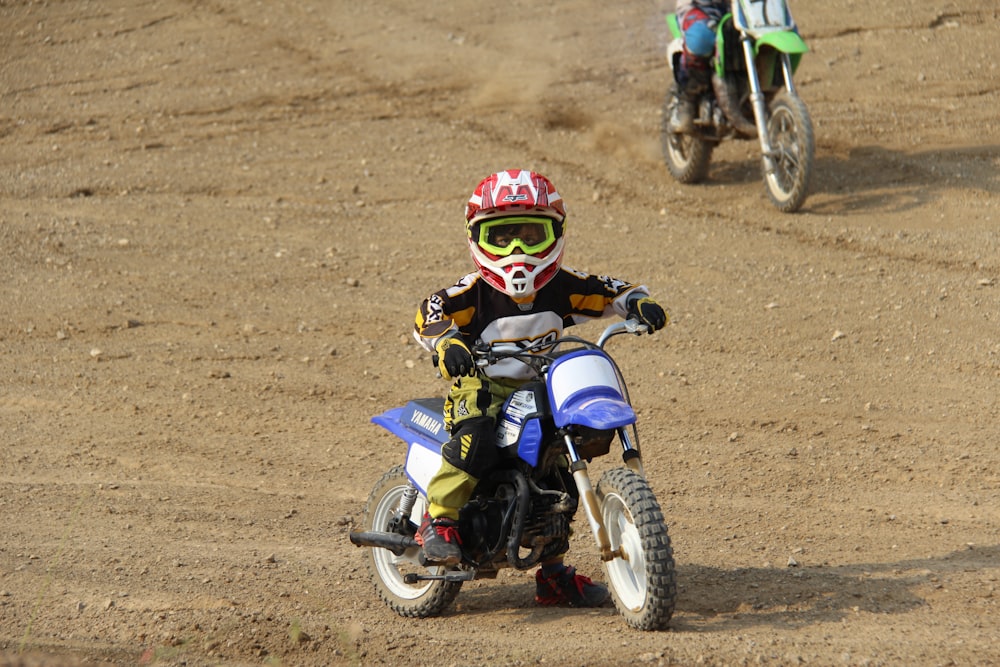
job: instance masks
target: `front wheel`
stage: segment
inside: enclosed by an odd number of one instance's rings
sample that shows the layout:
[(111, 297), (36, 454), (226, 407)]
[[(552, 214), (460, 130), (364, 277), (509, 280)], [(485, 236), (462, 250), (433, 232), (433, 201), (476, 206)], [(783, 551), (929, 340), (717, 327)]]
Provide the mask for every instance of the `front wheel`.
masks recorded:
[(801, 98), (783, 89), (777, 93), (769, 104), (767, 125), (768, 137), (774, 152), (772, 156), (773, 172), (763, 175), (770, 200), (780, 211), (788, 213), (797, 211), (806, 199), (814, 161), (815, 143), (813, 128), (807, 108)]
[[(405, 580), (406, 575), (443, 574), (446, 569), (442, 566), (423, 566), (419, 559), (420, 549), (414, 546), (398, 556), (388, 549), (371, 546), (368, 550), (368, 568), (379, 597), (400, 616), (424, 618), (438, 615), (455, 599), (462, 585), (461, 581), (432, 580), (409, 583)], [(364, 523), (366, 530), (381, 532), (394, 530), (393, 520), (405, 491), (412, 488), (402, 465), (388, 470), (376, 484), (369, 496), (365, 510)], [(409, 515), (405, 526), (395, 531), (412, 536), (422, 517), (427, 502), (419, 495)]]
[(668, 530), (658, 503), (647, 481), (635, 471), (625, 468), (615, 468), (604, 473), (597, 489), (603, 522), (607, 530), (612, 550), (621, 550), (621, 555), (605, 563), (607, 579), (617, 609), (631, 627), (642, 630), (661, 630), (666, 628), (673, 614), (677, 596), (675, 565)]
[(665, 164), (673, 177), (679, 182), (685, 184), (693, 184), (703, 182), (707, 176), (714, 144), (697, 136), (675, 133), (670, 126), (671, 118), (679, 99), (679, 86), (675, 81), (670, 87), (663, 102), (661, 124), (661, 148)]

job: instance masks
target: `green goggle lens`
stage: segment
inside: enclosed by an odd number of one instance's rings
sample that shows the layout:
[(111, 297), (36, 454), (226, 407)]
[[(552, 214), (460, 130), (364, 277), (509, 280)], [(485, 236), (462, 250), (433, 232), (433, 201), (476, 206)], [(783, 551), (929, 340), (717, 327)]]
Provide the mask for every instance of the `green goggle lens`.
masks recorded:
[(535, 254), (548, 248), (557, 240), (552, 219), (540, 217), (522, 217), (520, 218), (505, 218), (484, 222), (479, 225), (479, 233), (478, 244), (486, 251), (499, 256), (508, 256), (518, 248), (525, 254)]

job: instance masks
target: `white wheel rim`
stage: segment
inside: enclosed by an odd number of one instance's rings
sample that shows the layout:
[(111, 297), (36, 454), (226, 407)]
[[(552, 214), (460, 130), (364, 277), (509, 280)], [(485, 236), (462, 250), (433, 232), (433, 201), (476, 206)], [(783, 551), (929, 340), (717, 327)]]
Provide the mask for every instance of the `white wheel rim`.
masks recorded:
[(612, 550), (621, 549), (623, 555), (605, 564), (609, 581), (619, 600), (628, 609), (637, 613), (646, 603), (648, 585), (646, 575), (646, 564), (641, 537), (631, 514), (622, 498), (616, 494), (609, 494), (604, 499), (602, 507), (602, 515), (609, 537)]
[[(373, 547), (371, 551), (371, 557), (379, 577), (389, 591), (394, 595), (402, 599), (413, 600), (423, 596), (434, 582), (426, 581), (416, 585), (407, 584), (404, 580), (405, 573), (419, 572), (439, 573), (441, 568), (436, 566), (429, 568), (421, 565), (417, 557), (419, 549), (415, 547), (405, 551), (402, 555), (398, 556), (388, 549)], [(371, 526), (373, 530), (381, 530), (392, 517), (394, 510), (398, 507), (405, 485), (390, 490), (380, 501), (373, 514)], [(415, 523), (419, 524), (426, 505), (424, 498), (419, 495), (409, 518)]]

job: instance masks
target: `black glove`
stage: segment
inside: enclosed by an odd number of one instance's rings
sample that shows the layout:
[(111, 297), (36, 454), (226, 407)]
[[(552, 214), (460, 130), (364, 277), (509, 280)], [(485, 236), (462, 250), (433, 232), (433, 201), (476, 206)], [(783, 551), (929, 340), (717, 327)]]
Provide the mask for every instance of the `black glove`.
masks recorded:
[(469, 349), (459, 337), (449, 336), (438, 341), (436, 348), (438, 359), (438, 367), (442, 375), (447, 379), (454, 379), (460, 376), (471, 376), (475, 374), (475, 364)]
[(631, 299), (628, 303), (628, 316), (637, 320), (650, 327), (649, 333), (662, 328), (668, 323), (669, 317), (661, 306), (654, 300), (647, 296)]

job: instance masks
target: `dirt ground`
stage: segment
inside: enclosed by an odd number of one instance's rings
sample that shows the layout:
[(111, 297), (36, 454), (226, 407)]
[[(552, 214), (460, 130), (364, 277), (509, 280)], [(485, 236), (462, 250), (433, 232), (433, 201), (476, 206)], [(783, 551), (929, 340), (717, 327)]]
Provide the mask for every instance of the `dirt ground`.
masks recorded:
[[(792, 6), (810, 49), (797, 82), (816, 126), (817, 162), (810, 197), (798, 215), (777, 214), (763, 191), (755, 143), (728, 143), (716, 151), (708, 184), (687, 187), (672, 182), (658, 152), (660, 107), (667, 81), (665, 15), (673, 0), (626, 3), (574, 0), (546, 3), (169, 0), (0, 1), (0, 665), (246, 665), (1000, 665), (1000, 456), (997, 445), (1000, 373), (1000, 24), (993, 0), (861, 2), (802, 0)], [(680, 593), (670, 631), (645, 633), (629, 629), (612, 607), (584, 610), (535, 607), (531, 572), (504, 571), (496, 580), (468, 583), (446, 615), (424, 621), (400, 619), (378, 600), (364, 566), (364, 552), (347, 541), (373, 483), (404, 456), (400, 443), (368, 421), (371, 415), (417, 396), (442, 396), (447, 387), (409, 337), (418, 301), (472, 268), (463, 237), (463, 203), (482, 176), (509, 167), (531, 167), (552, 178), (570, 206), (567, 265), (645, 283), (668, 308), (673, 323), (658, 335), (613, 342), (639, 412), (647, 472), (670, 524)], [(570, 558), (587, 575), (604, 578), (585, 521)]]

